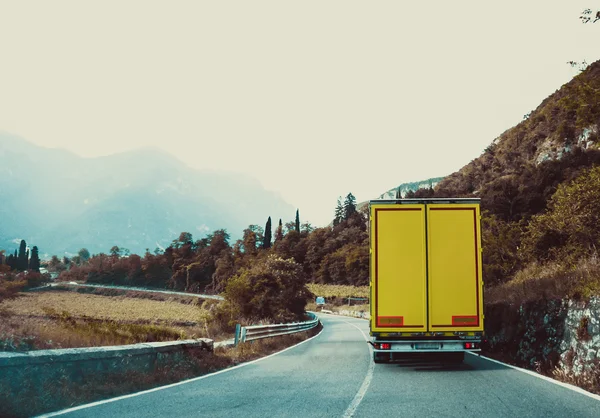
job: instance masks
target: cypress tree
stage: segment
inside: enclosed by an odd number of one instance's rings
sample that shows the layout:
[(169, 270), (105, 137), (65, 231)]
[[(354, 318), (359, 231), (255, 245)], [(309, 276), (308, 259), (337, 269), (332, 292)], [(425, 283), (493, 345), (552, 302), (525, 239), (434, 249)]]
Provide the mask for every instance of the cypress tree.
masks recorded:
[(11, 269), (11, 270), (15, 269), (15, 258), (13, 254), (10, 254), (7, 258), (6, 263)]
[(38, 247), (34, 246), (32, 249), (31, 254), (31, 258), (29, 264), (29, 269), (35, 271), (35, 272), (39, 272), (40, 267), (40, 263)]
[(275, 243), (276, 243), (280, 242), (283, 238), (283, 227), (281, 218), (280, 218), (278, 226), (275, 233)]
[(28, 253), (26, 248), (27, 246), (25, 240), (21, 240), (21, 241), (18, 254), (17, 263), (17, 270), (22, 271), (26, 270), (28, 266)]
[(269, 216), (266, 224), (265, 229), (263, 240), (263, 249), (269, 249), (271, 246), (272, 233), (271, 228), (271, 217)]
[(297, 209), (296, 213), (295, 224), (295, 228), (296, 232), (300, 233), (300, 223), (299, 214), (299, 210)]

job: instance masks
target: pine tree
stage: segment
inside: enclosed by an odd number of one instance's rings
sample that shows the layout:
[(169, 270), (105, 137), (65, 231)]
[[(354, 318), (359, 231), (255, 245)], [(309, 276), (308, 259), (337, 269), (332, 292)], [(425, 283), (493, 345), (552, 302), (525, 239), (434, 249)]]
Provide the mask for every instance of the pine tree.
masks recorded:
[(280, 218), (278, 226), (275, 233), (274, 241), (275, 243), (279, 243), (283, 238), (283, 227), (281, 218)]
[(28, 264), (28, 257), (27, 246), (25, 240), (21, 240), (21, 241), (18, 254), (17, 263), (17, 270), (22, 271), (23, 271), (27, 270)]
[(266, 224), (264, 233), (263, 242), (263, 249), (269, 249), (271, 246), (272, 233), (271, 228), (271, 217), (269, 216)]
[(296, 212), (295, 225), (295, 230), (296, 232), (300, 233), (300, 222), (299, 215), (299, 211), (298, 208)]
[(29, 264), (29, 269), (35, 271), (35, 272), (39, 272), (40, 267), (40, 263), (38, 247), (34, 246), (32, 249), (31, 254), (31, 258)]
[(346, 197), (344, 203), (344, 219), (347, 220), (356, 212), (356, 198), (351, 194), (353, 193), (349, 193)]
[(341, 197), (338, 197), (337, 204), (335, 211), (333, 223), (334, 226), (336, 226), (340, 223), (341, 223), (344, 218), (344, 206), (343, 208)]

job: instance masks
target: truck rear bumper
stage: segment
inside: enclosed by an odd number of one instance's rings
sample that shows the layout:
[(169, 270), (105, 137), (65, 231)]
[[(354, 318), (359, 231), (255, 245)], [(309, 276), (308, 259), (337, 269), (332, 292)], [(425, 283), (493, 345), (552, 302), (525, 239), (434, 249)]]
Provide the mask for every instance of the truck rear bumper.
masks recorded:
[(418, 352), (477, 352), (481, 351), (480, 346), (480, 340), (378, 340), (371, 342), (374, 352), (380, 353), (401, 352), (399, 353)]

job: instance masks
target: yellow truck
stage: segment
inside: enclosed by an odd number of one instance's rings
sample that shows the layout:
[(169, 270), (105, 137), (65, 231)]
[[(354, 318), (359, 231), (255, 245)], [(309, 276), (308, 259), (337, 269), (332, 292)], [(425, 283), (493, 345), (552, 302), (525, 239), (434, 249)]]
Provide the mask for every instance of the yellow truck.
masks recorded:
[(370, 210), (370, 342), (374, 348), (374, 362), (379, 363), (407, 357), (412, 353), (434, 353), (445, 362), (462, 363), (466, 351), (479, 351), (484, 329), (480, 215), (480, 199), (452, 199), (434, 198), (421, 199), (373, 200), (369, 202)]

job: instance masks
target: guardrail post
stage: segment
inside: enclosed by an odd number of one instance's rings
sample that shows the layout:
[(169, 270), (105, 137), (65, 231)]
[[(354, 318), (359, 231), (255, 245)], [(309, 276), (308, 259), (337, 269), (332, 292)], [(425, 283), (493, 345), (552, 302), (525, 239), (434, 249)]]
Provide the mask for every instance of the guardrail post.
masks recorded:
[(238, 323), (239, 324), (236, 324), (234, 341), (234, 345), (236, 348), (239, 342), (241, 329), (241, 325)]
[(244, 328), (241, 328), (241, 342), (246, 342), (246, 337), (247, 331), (246, 327), (242, 327)]

